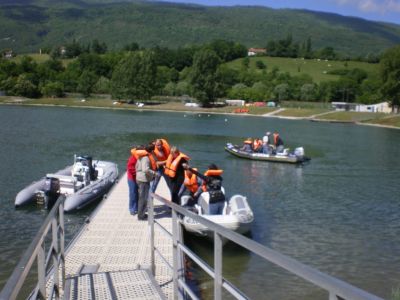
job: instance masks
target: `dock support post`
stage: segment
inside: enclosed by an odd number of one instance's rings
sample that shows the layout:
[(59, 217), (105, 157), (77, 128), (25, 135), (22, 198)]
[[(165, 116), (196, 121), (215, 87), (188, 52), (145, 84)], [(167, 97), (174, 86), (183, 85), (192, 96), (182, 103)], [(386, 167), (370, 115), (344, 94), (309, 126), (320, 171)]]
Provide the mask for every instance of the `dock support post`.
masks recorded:
[(178, 217), (176, 212), (173, 208), (172, 211), (172, 225), (173, 245), (173, 295), (174, 299), (178, 299), (178, 238), (179, 240), (178, 234), (179, 236), (178, 227)]
[(52, 247), (51, 252), (53, 263), (54, 268), (53, 277), (53, 283), (55, 294), (55, 299), (58, 300), (60, 295), (60, 291), (59, 272), (59, 267), (58, 260), (59, 252), (58, 227), (57, 216), (56, 214), (52, 220)]
[(154, 198), (150, 196), (149, 199), (149, 205), (148, 209), (149, 215), (149, 220), (150, 240), (150, 248), (151, 254), (150, 252), (151, 269), (152, 275), (155, 276), (155, 241), (154, 222)]
[(216, 300), (222, 299), (222, 252), (223, 250), (222, 239), (221, 235), (214, 231), (214, 270), (215, 274), (214, 281), (214, 299), (218, 299)]
[(64, 210), (64, 206), (62, 201), (59, 207), (59, 226), (60, 242), (59, 240), (60, 246), (60, 251), (59, 258), (60, 262), (59, 264), (61, 267), (61, 286), (63, 291), (65, 287), (65, 279), (66, 275), (65, 266), (65, 237)]
[(46, 289), (45, 270), (45, 251), (43, 241), (42, 242), (38, 251), (37, 255), (38, 275), (38, 294), (42, 299), (46, 299)]

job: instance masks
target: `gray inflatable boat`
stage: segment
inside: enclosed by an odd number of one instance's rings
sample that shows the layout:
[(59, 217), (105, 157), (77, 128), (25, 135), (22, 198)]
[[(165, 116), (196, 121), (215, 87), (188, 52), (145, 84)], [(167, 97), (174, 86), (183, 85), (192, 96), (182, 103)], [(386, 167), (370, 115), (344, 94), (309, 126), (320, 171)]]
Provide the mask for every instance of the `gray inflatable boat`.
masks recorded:
[(104, 196), (116, 181), (118, 178), (118, 168), (116, 163), (105, 161), (92, 161), (91, 156), (75, 156), (73, 165), (52, 174), (48, 174), (37, 182), (34, 182), (19, 192), (15, 198), (15, 208), (31, 203), (43, 204), (45, 208), (49, 208), (57, 200), (59, 196), (65, 196), (64, 211), (67, 212), (80, 209), (94, 201)]

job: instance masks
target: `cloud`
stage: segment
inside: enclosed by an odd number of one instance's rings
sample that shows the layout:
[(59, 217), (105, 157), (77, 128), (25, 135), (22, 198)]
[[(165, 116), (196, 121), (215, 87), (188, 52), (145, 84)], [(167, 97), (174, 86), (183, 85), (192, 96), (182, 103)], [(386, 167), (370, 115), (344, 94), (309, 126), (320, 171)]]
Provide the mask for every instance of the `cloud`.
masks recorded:
[(336, 3), (343, 6), (349, 5), (354, 6), (359, 10), (363, 12), (374, 13), (378, 13), (383, 15), (390, 12), (400, 12), (400, 0), (335, 0)]

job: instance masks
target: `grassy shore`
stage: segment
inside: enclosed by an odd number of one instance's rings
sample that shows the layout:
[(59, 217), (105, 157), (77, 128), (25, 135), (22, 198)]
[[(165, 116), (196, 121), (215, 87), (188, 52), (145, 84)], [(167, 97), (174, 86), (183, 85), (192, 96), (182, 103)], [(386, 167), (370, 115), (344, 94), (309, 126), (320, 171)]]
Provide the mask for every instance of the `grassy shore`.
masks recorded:
[[(194, 107), (187, 107), (181, 102), (172, 102), (147, 104), (140, 108), (135, 105), (116, 101), (106, 98), (96, 97), (84, 99), (81, 97), (51, 98), (29, 99), (21, 97), (0, 96), (0, 104), (37, 105), (76, 107), (105, 108), (112, 109), (143, 110), (178, 111), (196, 113), (206, 113), (235, 114), (237, 107), (229, 106), (208, 108)], [(263, 107), (246, 107), (249, 111), (245, 115), (286, 118), (295, 119), (305, 119), (317, 121), (338, 122), (348, 122), (376, 126), (391, 127), (400, 129), (400, 115), (385, 114), (381, 113), (343, 112), (334, 111), (317, 105), (313, 108), (308, 107), (304, 108), (300, 107), (296, 108), (288, 107), (275, 108)]]

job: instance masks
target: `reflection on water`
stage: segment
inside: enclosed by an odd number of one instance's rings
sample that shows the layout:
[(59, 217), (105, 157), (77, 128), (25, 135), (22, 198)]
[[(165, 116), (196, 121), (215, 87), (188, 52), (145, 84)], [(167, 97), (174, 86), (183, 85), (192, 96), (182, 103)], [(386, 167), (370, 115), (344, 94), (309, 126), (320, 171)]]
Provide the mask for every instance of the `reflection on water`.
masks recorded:
[[(40, 108), (0, 106), (0, 164), (2, 168), (0, 175), (0, 285), (2, 286), (44, 219), (47, 213), (32, 207), (15, 210), (13, 204), (16, 193), (32, 181), (72, 163), (73, 154), (90, 154), (96, 158), (118, 162), (121, 173), (124, 172), (131, 145), (142, 144), (158, 137), (166, 137), (172, 145), (177, 145), (192, 158), (191, 165), (203, 171), (212, 162), (224, 170), (224, 184), (228, 198), (235, 194), (245, 195), (254, 211), (255, 219), (252, 228), (252, 239), (331, 275), (336, 276), (382, 297), (389, 298), (392, 289), (400, 285), (400, 211), (399, 192), (400, 162), (399, 158), (400, 131), (343, 124), (327, 124), (304, 121), (292, 121), (255, 117), (146, 112), (56, 108)], [(236, 283), (253, 299), (316, 299), (325, 294), (302, 281), (244, 251), (226, 246), (224, 250), (224, 276)], [(239, 144), (248, 136), (262, 136), (266, 130), (279, 131), (287, 147), (303, 146), (312, 160), (304, 166), (252, 161), (236, 158), (223, 150), (227, 142)], [(78, 213), (67, 215), (67, 234), (70, 239), (95, 206)], [(211, 245), (194, 242), (193, 248), (199, 248), (206, 260), (212, 261)], [(208, 290), (203, 291), (203, 295), (210, 295)]]

